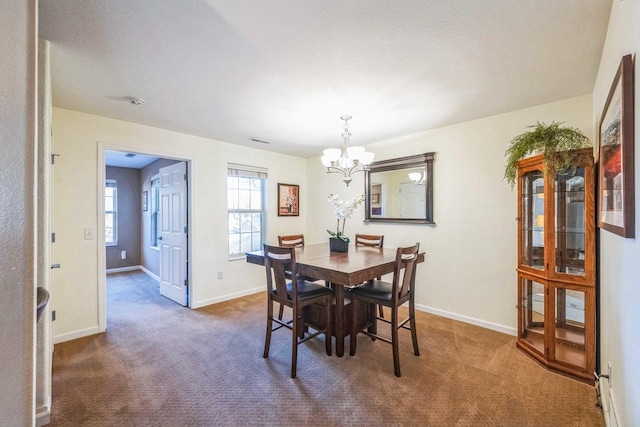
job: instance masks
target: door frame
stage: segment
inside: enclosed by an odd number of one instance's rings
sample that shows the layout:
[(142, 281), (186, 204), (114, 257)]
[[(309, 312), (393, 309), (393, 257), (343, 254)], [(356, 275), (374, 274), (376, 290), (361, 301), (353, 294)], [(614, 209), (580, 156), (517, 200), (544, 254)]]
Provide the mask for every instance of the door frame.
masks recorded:
[(192, 218), (193, 212), (193, 196), (192, 173), (194, 159), (183, 154), (174, 153), (161, 150), (145, 148), (129, 145), (123, 145), (97, 141), (97, 148), (97, 224), (96, 237), (98, 248), (97, 252), (98, 314), (98, 326), (99, 332), (104, 332), (107, 328), (106, 305), (106, 247), (104, 231), (104, 197), (101, 197), (106, 181), (106, 168), (105, 151), (122, 151), (130, 153), (143, 154), (174, 160), (186, 162), (188, 178), (187, 187), (187, 219), (189, 226), (189, 233), (187, 241), (188, 259), (188, 271), (187, 275), (188, 283), (188, 307), (193, 308), (195, 285), (192, 280), (195, 266), (192, 260), (194, 259), (193, 252), (194, 231)]

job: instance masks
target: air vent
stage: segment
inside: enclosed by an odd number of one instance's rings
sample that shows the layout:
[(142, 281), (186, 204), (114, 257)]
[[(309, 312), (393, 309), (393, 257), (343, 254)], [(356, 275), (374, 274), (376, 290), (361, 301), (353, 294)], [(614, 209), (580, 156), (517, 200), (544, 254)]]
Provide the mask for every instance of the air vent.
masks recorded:
[(125, 156), (125, 157), (130, 158), (132, 158), (136, 156), (136, 154), (134, 153), (127, 153)]
[(145, 104), (145, 100), (136, 97), (130, 96), (126, 98), (130, 101), (130, 103), (137, 106)]
[(261, 139), (257, 138), (251, 138), (250, 140), (252, 141), (261, 143), (265, 144), (269, 144), (272, 142)]

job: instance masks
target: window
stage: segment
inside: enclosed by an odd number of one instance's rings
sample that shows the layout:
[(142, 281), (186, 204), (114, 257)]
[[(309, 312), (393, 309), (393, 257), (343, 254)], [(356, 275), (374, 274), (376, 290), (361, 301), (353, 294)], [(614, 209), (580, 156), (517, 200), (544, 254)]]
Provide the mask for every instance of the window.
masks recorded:
[(257, 250), (261, 250), (264, 237), (265, 211), (265, 193), (267, 173), (266, 169), (240, 165), (229, 164), (228, 170), (227, 187), (228, 209), (228, 253), (230, 259), (243, 257), (246, 252)]
[(160, 184), (160, 180), (158, 175), (152, 177), (151, 183), (150, 208), (150, 223), (151, 245), (153, 247), (158, 247), (158, 238), (160, 235), (160, 223), (159, 219), (160, 209), (160, 198), (159, 194)]
[(117, 245), (117, 182), (114, 180), (107, 179), (105, 189), (105, 241), (107, 246), (113, 246)]

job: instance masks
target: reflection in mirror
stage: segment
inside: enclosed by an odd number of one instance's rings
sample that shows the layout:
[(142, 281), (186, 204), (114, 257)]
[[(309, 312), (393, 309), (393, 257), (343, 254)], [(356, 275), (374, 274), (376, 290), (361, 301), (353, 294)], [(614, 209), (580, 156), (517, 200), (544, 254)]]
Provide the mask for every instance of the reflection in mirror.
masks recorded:
[(374, 162), (365, 176), (365, 189), (366, 213), (365, 222), (405, 222), (433, 224), (433, 165), (434, 153), (426, 153), (420, 155)]

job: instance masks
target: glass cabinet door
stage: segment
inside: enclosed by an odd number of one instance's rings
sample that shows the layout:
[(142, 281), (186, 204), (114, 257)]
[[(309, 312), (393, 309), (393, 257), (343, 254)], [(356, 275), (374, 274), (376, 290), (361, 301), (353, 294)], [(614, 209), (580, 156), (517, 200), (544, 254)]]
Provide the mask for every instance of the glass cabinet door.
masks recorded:
[(555, 325), (554, 347), (555, 349), (555, 360), (567, 363), (582, 368), (586, 368), (585, 333), (585, 311), (586, 295), (585, 291), (576, 290), (559, 287), (554, 287)]
[(545, 322), (545, 285), (535, 281), (524, 278), (520, 278), (521, 282), (521, 308), (520, 313), (521, 317), (520, 322), (521, 327), (520, 334), (520, 339), (526, 342), (541, 354), (545, 354), (544, 332)]
[(543, 172), (539, 170), (524, 173), (521, 178), (521, 204), (520, 223), (521, 243), (522, 247), (520, 248), (522, 264), (539, 270), (544, 270), (544, 208), (545, 201)]
[(585, 220), (586, 216), (585, 203), (585, 169), (582, 167), (575, 169), (555, 174), (555, 201), (556, 205), (555, 226), (555, 272), (583, 276), (585, 275)]

